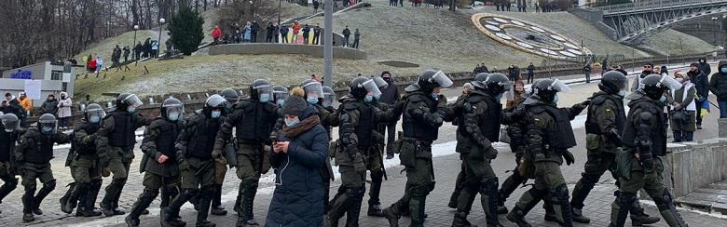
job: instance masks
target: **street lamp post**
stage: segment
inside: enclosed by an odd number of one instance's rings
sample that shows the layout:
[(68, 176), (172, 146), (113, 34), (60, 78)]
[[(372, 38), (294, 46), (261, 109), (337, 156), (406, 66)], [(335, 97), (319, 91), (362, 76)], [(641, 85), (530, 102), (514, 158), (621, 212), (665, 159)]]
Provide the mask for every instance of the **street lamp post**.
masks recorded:
[(714, 45), (717, 45), (716, 32), (717, 23), (716, 23), (718, 19), (718, 17), (713, 17), (711, 18), (713, 22), (713, 41)]
[(136, 44), (137, 32), (139, 28), (138, 24), (133, 26), (134, 32), (134, 38), (131, 47), (132, 51), (134, 55), (135, 67), (138, 63), (138, 58), (136, 54), (135, 46)]
[(281, 22), (281, 10), (282, 0), (279, 0), (278, 13), (278, 26), (280, 26)]
[(159, 21), (160, 28), (159, 29), (159, 38), (157, 42), (158, 42), (157, 47), (158, 45), (157, 54), (157, 59), (160, 56), (161, 48), (162, 50), (161, 46), (162, 42), (161, 41), (163, 25), (165, 24), (166, 20), (164, 18), (160, 18)]
[(324, 85), (332, 87), (333, 69), (333, 16), (332, 18), (333, 10), (333, 0), (326, 0), (324, 7), (324, 40), (323, 38), (324, 46)]

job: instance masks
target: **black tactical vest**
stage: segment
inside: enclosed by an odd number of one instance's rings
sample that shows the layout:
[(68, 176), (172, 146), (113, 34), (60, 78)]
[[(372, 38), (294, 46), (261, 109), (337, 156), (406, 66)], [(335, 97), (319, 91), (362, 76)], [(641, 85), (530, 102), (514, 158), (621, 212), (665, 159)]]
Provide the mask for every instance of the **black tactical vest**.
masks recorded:
[(200, 115), (196, 117), (194, 121), (195, 133), (192, 137), (188, 143), (187, 151), (186, 153), (192, 157), (203, 159), (210, 159), (214, 146), (215, 140), (221, 124), (220, 120), (212, 120)]
[[(404, 114), (402, 126), (405, 137), (413, 138), (418, 140), (422, 140), (426, 142), (432, 142), (438, 138), (438, 133), (439, 127), (433, 126), (427, 123), (419, 121), (414, 120), (407, 110)], [(413, 100), (420, 102), (425, 102), (427, 107), (429, 107), (431, 113), (435, 113), (437, 110), (437, 102), (430, 97), (425, 95), (421, 92), (417, 92), (406, 96), (404, 100), (407, 102), (407, 106)], [(405, 109), (407, 108), (405, 105)]]
[[(95, 154), (96, 152), (96, 147), (95, 143), (91, 144), (84, 145), (79, 143), (74, 139), (71, 145), (73, 150), (77, 153), (80, 154)], [(84, 125), (77, 130), (83, 130), (87, 135), (91, 135), (95, 133), (99, 130), (101, 129), (100, 124), (93, 124), (85, 122), (84, 121)]]
[[(649, 136), (652, 144), (651, 151), (654, 156), (664, 156), (666, 153), (666, 133), (667, 118), (663, 111), (663, 107), (654, 101), (649, 100), (645, 97), (639, 100), (634, 100), (634, 105), (630, 104), (631, 109), (630, 110), (628, 119), (633, 119), (640, 116), (631, 116), (634, 111), (639, 110), (643, 112), (648, 112), (652, 114), (652, 116), (656, 117), (658, 123), (650, 131)], [(622, 138), (627, 146), (632, 147), (636, 146), (636, 127), (633, 122), (628, 122), (625, 126)]]
[(6, 162), (10, 161), (13, 154), (12, 155), (17, 139), (17, 132), (13, 132), (9, 133), (5, 132), (0, 126), (0, 162)]
[(175, 146), (176, 140), (181, 130), (181, 122), (171, 122), (164, 119), (158, 119), (156, 123), (158, 123), (158, 128), (161, 134), (157, 138), (155, 142), (158, 151), (167, 156), (172, 160), (176, 160), (176, 155)]
[(246, 101), (239, 104), (236, 111), (243, 111), (242, 119), (239, 119), (236, 126), (236, 135), (238, 139), (250, 141), (263, 141), (268, 139), (277, 119), (277, 115), (273, 108), (273, 104), (248, 101)]
[[(358, 146), (370, 146), (374, 144), (373, 137), (373, 131), (375, 128), (374, 110), (372, 106), (368, 105), (358, 102), (354, 103), (349, 103), (346, 105), (355, 105), (357, 110), (359, 111), (359, 116), (358, 123), (355, 128), (355, 132), (357, 136), (358, 140)], [(345, 110), (350, 111), (349, 108)]]
[[(483, 136), (492, 142), (499, 141), (500, 126), (502, 114), (502, 105), (489, 95), (485, 95), (474, 93), (467, 98), (467, 102), (474, 106), (480, 102), (485, 102), (488, 108), (487, 112), (483, 113), (485, 115), (480, 117), (481, 121), (480, 121), (478, 126)], [(466, 129), (466, 123), (464, 117), (461, 116), (457, 118), (458, 122), (458, 131), (463, 135), (470, 136)]]
[(552, 148), (558, 150), (563, 150), (571, 148), (577, 145), (572, 128), (570, 123), (569, 114), (565, 112), (565, 109), (560, 109), (554, 106), (548, 105), (540, 105), (531, 107), (527, 110), (536, 113), (545, 111), (555, 121), (556, 127), (554, 128), (546, 128), (545, 131), (544, 142)]
[(132, 114), (124, 111), (115, 111), (110, 113), (109, 117), (113, 117), (115, 125), (113, 130), (109, 136), (109, 145), (116, 147), (120, 147), (125, 148), (134, 146), (136, 140), (135, 135), (136, 123)]
[(586, 134), (604, 134), (600, 130), (599, 124), (596, 119), (593, 119), (592, 116), (595, 116), (595, 112), (598, 107), (607, 101), (611, 101), (615, 103), (617, 107), (616, 120), (615, 118), (616, 128), (619, 133), (622, 132), (626, 121), (625, 111), (623, 105), (623, 100), (608, 94), (601, 94), (594, 97), (591, 103), (588, 108), (587, 119), (585, 124)]
[(53, 158), (53, 154), (54, 136), (44, 135), (37, 131), (32, 138), (36, 144), (35, 146), (31, 145), (27, 147), (30, 149), (25, 152), (25, 156), (24, 158), (26, 162), (38, 164), (49, 164), (49, 161)]

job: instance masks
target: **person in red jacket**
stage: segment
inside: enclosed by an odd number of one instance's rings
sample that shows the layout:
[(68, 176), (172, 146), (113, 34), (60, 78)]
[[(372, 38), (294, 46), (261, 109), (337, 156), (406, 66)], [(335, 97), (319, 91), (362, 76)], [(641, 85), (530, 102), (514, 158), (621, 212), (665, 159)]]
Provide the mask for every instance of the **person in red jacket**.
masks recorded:
[(295, 21), (292, 27), (293, 31), (293, 41), (290, 43), (299, 43), (298, 40), (298, 36), (300, 32), (301, 28), (301, 27), (298, 21)]
[(217, 44), (219, 41), (222, 35), (222, 30), (218, 27), (220, 26), (215, 26), (215, 27), (212, 32), (212, 36), (214, 41), (214, 44)]
[(97, 68), (97, 63), (96, 58), (93, 58), (93, 57), (89, 60), (88, 65), (88, 70), (92, 72), (95, 72)]

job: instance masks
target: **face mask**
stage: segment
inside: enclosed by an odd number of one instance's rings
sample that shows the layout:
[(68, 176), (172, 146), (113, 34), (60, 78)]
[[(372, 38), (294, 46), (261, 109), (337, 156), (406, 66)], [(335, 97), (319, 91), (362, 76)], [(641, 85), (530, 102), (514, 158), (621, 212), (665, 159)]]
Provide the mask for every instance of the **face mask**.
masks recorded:
[(52, 131), (53, 129), (53, 127), (51, 126), (43, 126), (42, 129), (42, 131), (47, 133)]
[(373, 96), (367, 95), (364, 100), (365, 102), (369, 103), (373, 101)]
[(626, 96), (626, 91), (619, 91), (618, 94), (619, 96), (624, 97)]
[(286, 100), (281, 99), (279, 100), (277, 100), (276, 103), (278, 106), (283, 106), (283, 105), (285, 101)]
[(288, 127), (293, 127), (299, 123), (299, 118), (295, 117), (297, 118), (291, 119), (293, 120), (286, 118), (284, 119), (285, 123)]
[(309, 97), (305, 100), (309, 103), (312, 104), (317, 104), (319, 100), (317, 99), (319, 98), (313, 97)]
[(96, 123), (100, 122), (100, 116), (92, 116), (89, 118), (89, 122), (92, 123)]
[(667, 101), (666, 98), (667, 97), (661, 96), (662, 97), (658, 100), (661, 102), (666, 102)]
[(15, 130), (11, 129), (6, 128), (3, 130), (7, 133), (10, 133), (14, 131)]
[(211, 118), (216, 119), (220, 118), (221, 114), (221, 111), (217, 110), (215, 110), (211, 112)]
[(439, 96), (439, 94), (437, 93), (432, 93), (431, 95), (432, 97), (435, 101), (438, 100)]
[(727, 73), (727, 68), (721, 68), (720, 71), (722, 73)]
[(553, 103), (557, 103), (559, 100), (558, 96), (556, 94), (553, 99)]
[(177, 121), (179, 118), (179, 113), (175, 112), (168, 113), (168, 116), (167, 116), (170, 121)]
[(135, 107), (128, 107), (127, 110), (129, 113), (134, 113), (135, 111)]
[(260, 95), (260, 99), (259, 101), (263, 103), (266, 103), (270, 101), (270, 95), (268, 94), (262, 94)]

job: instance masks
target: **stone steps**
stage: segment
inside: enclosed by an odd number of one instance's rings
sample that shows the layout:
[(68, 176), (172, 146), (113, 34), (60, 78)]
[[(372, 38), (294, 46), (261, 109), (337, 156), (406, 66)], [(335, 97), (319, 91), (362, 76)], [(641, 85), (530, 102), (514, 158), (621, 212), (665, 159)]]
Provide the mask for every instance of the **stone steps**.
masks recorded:
[(702, 188), (698, 189), (682, 197), (675, 199), (675, 203), (679, 206), (686, 207), (712, 213), (727, 215), (727, 181), (720, 182), (714, 183)]

